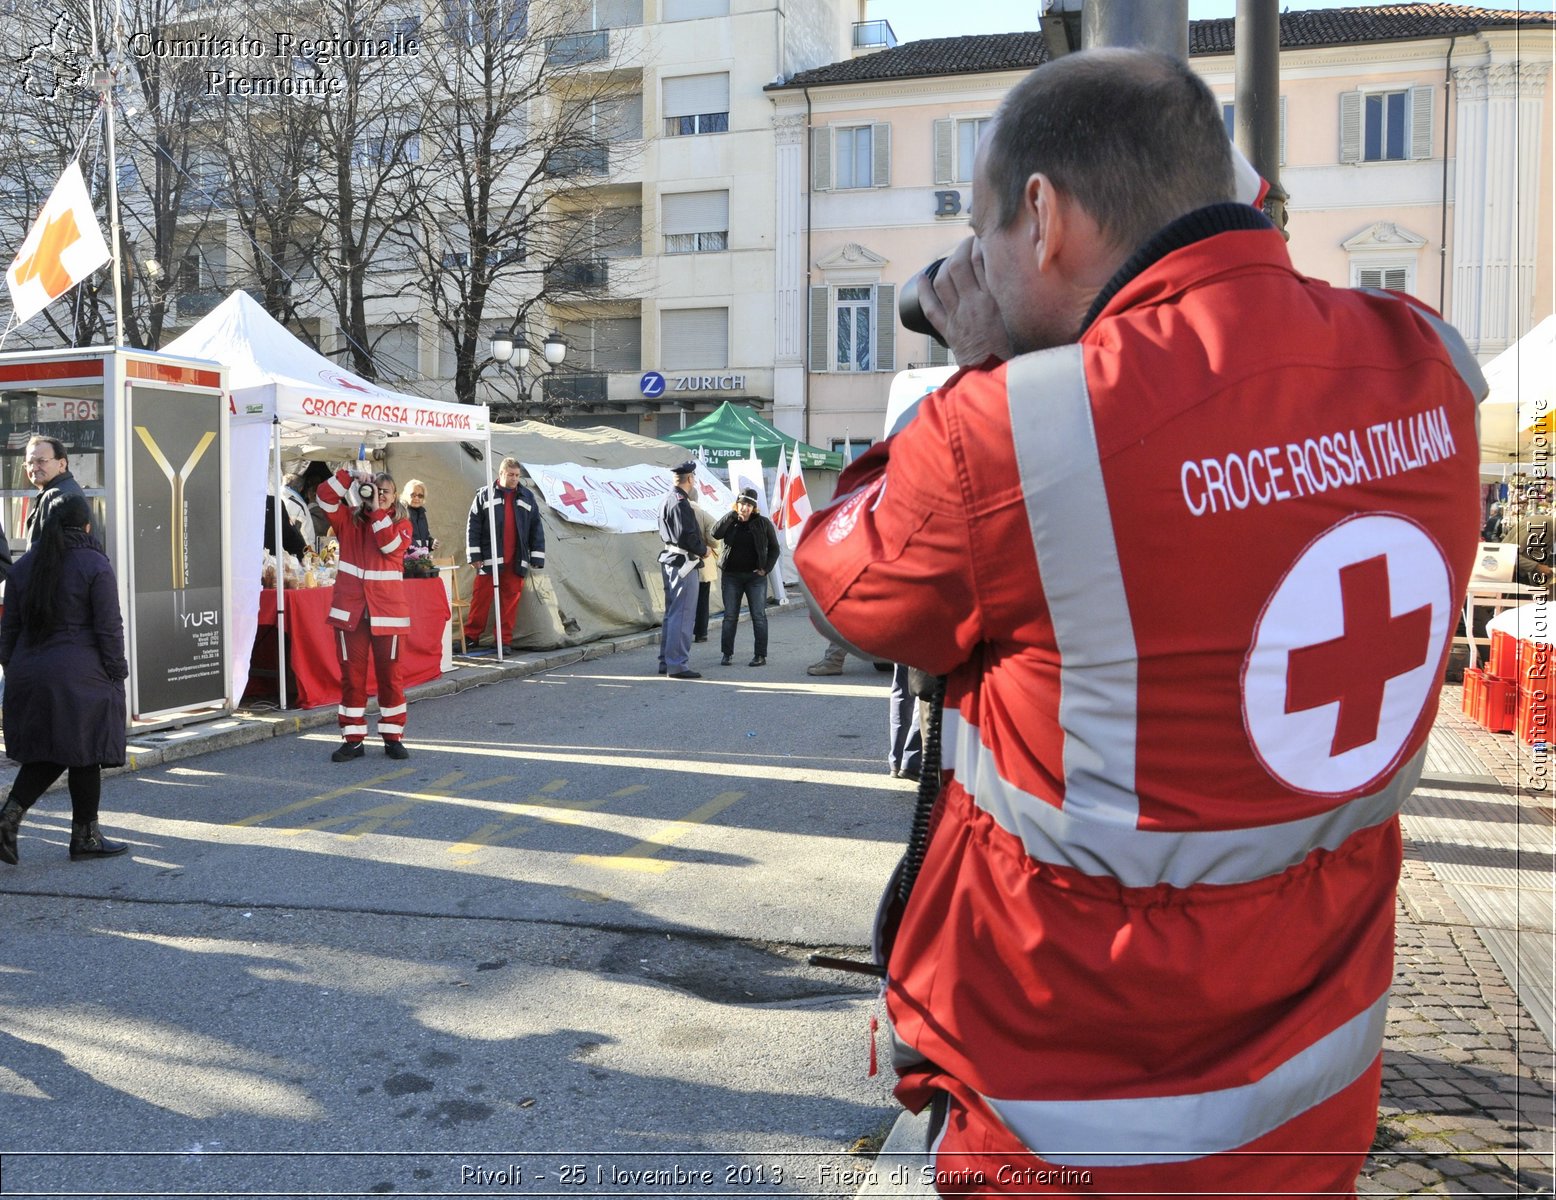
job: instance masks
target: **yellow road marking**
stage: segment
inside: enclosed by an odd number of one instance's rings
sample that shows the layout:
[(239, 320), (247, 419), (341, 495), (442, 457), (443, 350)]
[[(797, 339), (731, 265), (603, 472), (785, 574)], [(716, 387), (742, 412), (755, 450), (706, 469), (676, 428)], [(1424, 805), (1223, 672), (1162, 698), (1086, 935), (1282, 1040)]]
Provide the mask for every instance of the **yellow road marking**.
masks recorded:
[(357, 791), (363, 791), (413, 773), (414, 768), (402, 768), (377, 777), (355, 783), (267, 812), (244, 818), (230, 823), (229, 827), (246, 827), (260, 824)]
[(324, 818), (295, 828), (279, 830), (285, 837), (307, 832), (322, 832), (337, 826), (354, 826), (341, 832), (341, 837), (358, 838), (376, 831), (388, 823), (393, 827), (399, 827), (407, 822), (396, 821), (417, 804), (447, 798), (453, 785), (464, 779), (463, 770), (454, 770), (432, 782), (424, 792), (400, 793), (403, 798), (397, 802), (332, 818)]
[(739, 790), (719, 794), (684, 817), (667, 825), (659, 832), (614, 856), (580, 855), (575, 857), (574, 862), (610, 869), (657, 873), (669, 871), (678, 864), (661, 861), (656, 857), (664, 850), (684, 839), (698, 825), (705, 823), (746, 795)]
[(521, 802), (507, 806), (511, 815), (508, 820), (491, 822), (479, 828), (463, 841), (449, 847), (448, 853), (462, 855), (474, 854), (484, 847), (512, 841), (533, 828), (533, 821), (513, 819), (527, 817), (553, 824), (583, 824), (576, 815), (601, 808), (611, 799), (619, 799), (648, 789), (646, 785), (628, 785), (602, 798), (559, 802), (549, 799), (566, 786), (567, 780), (553, 780)]

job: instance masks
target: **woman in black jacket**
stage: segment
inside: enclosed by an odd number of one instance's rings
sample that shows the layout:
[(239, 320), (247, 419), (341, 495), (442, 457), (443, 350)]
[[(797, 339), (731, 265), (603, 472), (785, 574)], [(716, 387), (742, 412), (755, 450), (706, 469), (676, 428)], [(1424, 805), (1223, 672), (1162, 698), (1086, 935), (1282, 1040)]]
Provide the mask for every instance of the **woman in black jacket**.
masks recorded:
[(91, 535), (91, 508), (82, 496), (66, 496), (56, 505), (33, 547), (14, 566), (8, 579), (5, 611), (0, 621), (0, 665), (6, 670), (6, 692), (1, 713), (7, 757), (22, 764), (0, 816), (0, 861), (17, 864), (17, 830), (25, 812), (62, 773), (68, 771), (72, 807), (71, 860), (92, 859), (124, 853), (127, 845), (106, 841), (97, 828), (102, 766), (122, 765), (126, 749), (126, 703), (123, 683), (128, 674), (117, 588), (110, 562)]

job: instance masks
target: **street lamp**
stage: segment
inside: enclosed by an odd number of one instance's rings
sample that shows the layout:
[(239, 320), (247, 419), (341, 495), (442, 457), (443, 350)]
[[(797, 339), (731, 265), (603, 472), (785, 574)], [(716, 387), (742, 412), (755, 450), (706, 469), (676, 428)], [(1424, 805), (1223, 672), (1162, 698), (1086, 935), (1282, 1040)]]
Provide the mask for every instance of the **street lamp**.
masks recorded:
[[(490, 345), (491, 358), (502, 368), (511, 366), (519, 380), (517, 395), (521, 408), (535, 386), (543, 376), (538, 370), (526, 385), (525, 380), (531, 357), (531, 349), (522, 342), (522, 332), (516, 325), (513, 329), (493, 334)], [(555, 370), (565, 359), (568, 344), (566, 338), (557, 331), (553, 331), (542, 341), (542, 354), (549, 370)]]

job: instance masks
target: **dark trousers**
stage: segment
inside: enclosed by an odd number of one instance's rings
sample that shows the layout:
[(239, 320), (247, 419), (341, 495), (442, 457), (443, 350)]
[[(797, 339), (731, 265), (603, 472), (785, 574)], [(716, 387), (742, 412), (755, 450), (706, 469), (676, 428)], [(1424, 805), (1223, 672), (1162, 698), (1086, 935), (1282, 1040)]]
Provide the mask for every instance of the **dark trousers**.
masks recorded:
[(68, 770), (73, 824), (84, 824), (98, 820), (101, 788), (101, 767), (95, 766), (68, 767), (54, 762), (27, 762), (20, 767), (9, 794), (9, 799), (15, 801), (24, 811), (30, 808), (57, 778)]
[(911, 690), (908, 683), (909, 667), (895, 663), (889, 708), (889, 744), (888, 767), (916, 775), (920, 772), (922, 759), (922, 732), (919, 717), (920, 703)]
[(755, 639), (754, 656), (766, 658), (768, 643), (768, 618), (766, 610), (767, 578), (753, 573), (725, 571), (722, 575), (723, 616), (721, 632), (721, 650), (724, 655), (733, 655), (741, 602), (744, 597), (750, 615)]
[(705, 640), (708, 633), (710, 613), (710, 604), (711, 582), (707, 580), (700, 580), (698, 587), (698, 596), (693, 630), (694, 640)]

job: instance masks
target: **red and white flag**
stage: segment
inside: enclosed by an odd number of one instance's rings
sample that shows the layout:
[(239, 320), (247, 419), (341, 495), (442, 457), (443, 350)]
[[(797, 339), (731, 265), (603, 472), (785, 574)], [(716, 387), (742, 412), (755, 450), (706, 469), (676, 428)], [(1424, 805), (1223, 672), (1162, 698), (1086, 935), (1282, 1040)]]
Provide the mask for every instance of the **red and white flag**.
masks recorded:
[(791, 468), (787, 487), (785, 509), (786, 523), (784, 527), (786, 545), (791, 549), (795, 547), (808, 520), (813, 513), (803, 476), (797, 444), (791, 460)]
[(17, 324), (25, 322), (110, 260), (110, 252), (99, 225), (78, 162), (69, 163), (50, 195), (7, 272), (7, 283)]
[(772, 521), (778, 530), (784, 530), (787, 525), (787, 500), (789, 481), (788, 469), (785, 463), (785, 449), (780, 444), (780, 453), (775, 482), (769, 506)]

